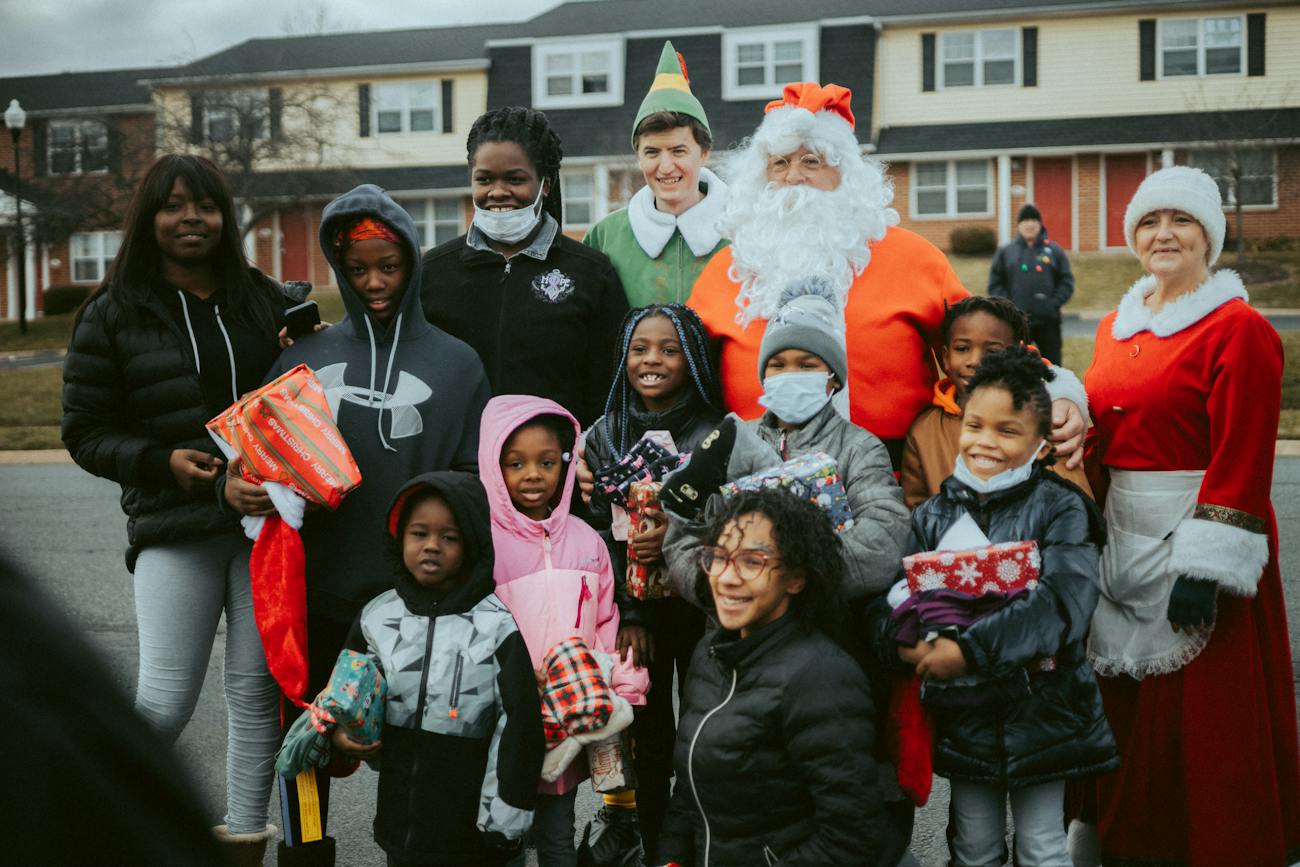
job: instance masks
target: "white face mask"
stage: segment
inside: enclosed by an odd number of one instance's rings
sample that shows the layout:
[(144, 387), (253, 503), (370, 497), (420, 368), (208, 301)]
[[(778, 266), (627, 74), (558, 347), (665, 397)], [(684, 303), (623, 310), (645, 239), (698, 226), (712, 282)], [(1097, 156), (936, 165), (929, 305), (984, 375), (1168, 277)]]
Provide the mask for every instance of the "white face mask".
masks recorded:
[(545, 188), (545, 181), (539, 187), (537, 198), (531, 205), (508, 211), (494, 211), (481, 208), (475, 203), (474, 207), (475, 213), (472, 223), (488, 237), (502, 243), (515, 243), (524, 239), (534, 230), (541, 218), (541, 205)]
[(977, 476), (967, 467), (962, 454), (957, 455), (953, 475), (956, 479), (979, 494), (986, 494), (1009, 489), (1028, 479), (1032, 472), (1034, 464), (1046, 440), (1040, 440), (1028, 460), (1021, 465), (998, 473), (986, 480)]
[(759, 403), (769, 410), (779, 419), (790, 424), (801, 424), (811, 418), (824, 407), (829, 400), (828, 385), (831, 374), (823, 371), (812, 371), (779, 374), (767, 376), (764, 381), (764, 394), (759, 397)]

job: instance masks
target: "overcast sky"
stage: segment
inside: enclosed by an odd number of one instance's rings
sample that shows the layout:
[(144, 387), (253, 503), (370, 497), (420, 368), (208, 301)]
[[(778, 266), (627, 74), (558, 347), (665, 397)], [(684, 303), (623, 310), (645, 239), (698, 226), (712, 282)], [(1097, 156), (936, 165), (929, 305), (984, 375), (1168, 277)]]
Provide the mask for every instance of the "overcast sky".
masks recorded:
[(488, 3), (459, 0), (209, 0), (195, 3), (172, 0), (0, 0), (0, 76), (14, 76), (97, 69), (140, 67), (189, 62), (251, 38), (328, 31), (376, 30), (525, 20), (562, 2), (558, 0), (492, 0)]

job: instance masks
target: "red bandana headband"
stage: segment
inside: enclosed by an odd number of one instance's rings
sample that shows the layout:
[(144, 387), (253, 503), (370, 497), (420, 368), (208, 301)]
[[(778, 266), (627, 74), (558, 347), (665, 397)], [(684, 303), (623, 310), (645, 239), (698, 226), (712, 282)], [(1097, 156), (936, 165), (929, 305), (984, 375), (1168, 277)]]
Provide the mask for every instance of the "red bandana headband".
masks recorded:
[(365, 216), (338, 232), (335, 239), (335, 247), (340, 251), (345, 250), (357, 242), (372, 239), (380, 239), (401, 245), (401, 240), (393, 229), (387, 224), (373, 217)]
[(805, 109), (814, 114), (820, 111), (828, 111), (838, 115), (848, 123), (851, 129), (855, 127), (855, 120), (850, 106), (852, 94), (848, 88), (834, 84), (822, 86), (814, 82), (799, 82), (786, 85), (783, 90), (783, 99), (769, 102), (764, 112), (787, 106)]

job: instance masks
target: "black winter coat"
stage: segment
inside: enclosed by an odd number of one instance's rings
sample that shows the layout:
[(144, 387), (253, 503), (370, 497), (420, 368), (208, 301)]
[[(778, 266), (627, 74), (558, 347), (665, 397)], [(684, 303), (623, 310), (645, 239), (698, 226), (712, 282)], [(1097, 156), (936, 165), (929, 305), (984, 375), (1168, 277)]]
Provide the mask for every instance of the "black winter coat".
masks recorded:
[(857, 662), (824, 635), (807, 629), (791, 614), (742, 637), (718, 630), (699, 643), (690, 666), (675, 749), (676, 786), (658, 845), (660, 860), (701, 867), (749, 867), (772, 864), (806, 867), (897, 864), (905, 844), (884, 811), (873, 754), (874, 722), (869, 686)]
[(1032, 245), (1019, 236), (996, 252), (990, 267), (987, 295), (1007, 297), (1032, 318), (1042, 320), (1060, 320), (1061, 310), (1074, 293), (1074, 278), (1067, 255), (1059, 245), (1048, 239), (1044, 229)]
[[(1085, 638), (1099, 594), (1099, 552), (1105, 541), (1104, 521), (1095, 505), (1072, 484), (1038, 466), (1027, 481), (981, 500), (973, 491), (950, 476), (939, 493), (913, 511), (909, 553), (934, 550), (944, 533), (967, 511), (992, 543), (1036, 540), (1041, 554), (1041, 576), (1036, 589), (967, 627), (958, 638), (970, 674), (1029, 682), (1029, 696), (1016, 700), (957, 710), (935, 711), (935, 772), (950, 778), (1016, 788), (1101, 773), (1118, 767), (1118, 751), (1106, 720), (1095, 676), (1086, 656)], [(1034, 662), (1054, 657), (1053, 670), (1037, 671)], [(889, 648), (895, 661), (897, 644)]]
[[(627, 440), (629, 447), (650, 430), (668, 430), (679, 453), (690, 453), (721, 421), (724, 414), (707, 406), (692, 389), (688, 397), (669, 410), (658, 412), (646, 410), (635, 397), (629, 409)], [(654, 602), (646, 602), (631, 596), (626, 590), (627, 543), (613, 539), (610, 527), (612, 518), (609, 504), (594, 499), (590, 509), (589, 523), (600, 532), (609, 550), (615, 578), (615, 600), (619, 609), (621, 625), (652, 625)], [(606, 416), (598, 420), (585, 434), (586, 462), (594, 473), (616, 462), (606, 423), (610, 421), (615, 437), (620, 436), (613, 420)]]
[[(127, 567), (133, 571), (136, 555), (144, 546), (197, 540), (213, 533), (238, 531), (238, 515), (220, 508), (211, 486), (182, 491), (169, 469), (168, 459), (174, 449), (191, 449), (220, 454), (204, 425), (216, 413), (197, 372), (193, 345), (181, 321), (160, 295), (128, 310), (106, 291), (94, 297), (83, 310), (74, 331), (64, 365), (62, 440), (76, 463), (89, 472), (122, 485), (121, 505), (128, 518)], [(235, 346), (257, 346), (258, 361), (240, 365), (240, 393), (259, 386), (266, 370), (280, 352), (274, 330), (263, 335), (228, 318), (223, 320)], [(282, 310), (309, 292), (307, 284), (279, 284), (255, 271), (256, 282), (273, 298), (277, 330), (282, 324)], [(190, 302), (194, 315), (201, 315), (195, 302)]]

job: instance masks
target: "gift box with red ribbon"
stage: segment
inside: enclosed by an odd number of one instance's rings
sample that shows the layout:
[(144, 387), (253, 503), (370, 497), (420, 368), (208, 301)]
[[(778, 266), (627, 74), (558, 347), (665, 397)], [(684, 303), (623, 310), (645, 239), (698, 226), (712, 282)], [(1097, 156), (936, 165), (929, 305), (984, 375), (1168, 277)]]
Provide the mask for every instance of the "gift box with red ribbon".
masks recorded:
[(628, 524), (628, 545), (626, 583), (629, 594), (640, 600), (664, 598), (673, 595), (668, 585), (666, 569), (662, 561), (651, 566), (638, 561), (632, 544), (640, 534), (653, 530), (659, 523), (667, 520), (660, 505), (659, 496), (662, 486), (662, 482), (634, 482), (628, 487), (627, 500)]

